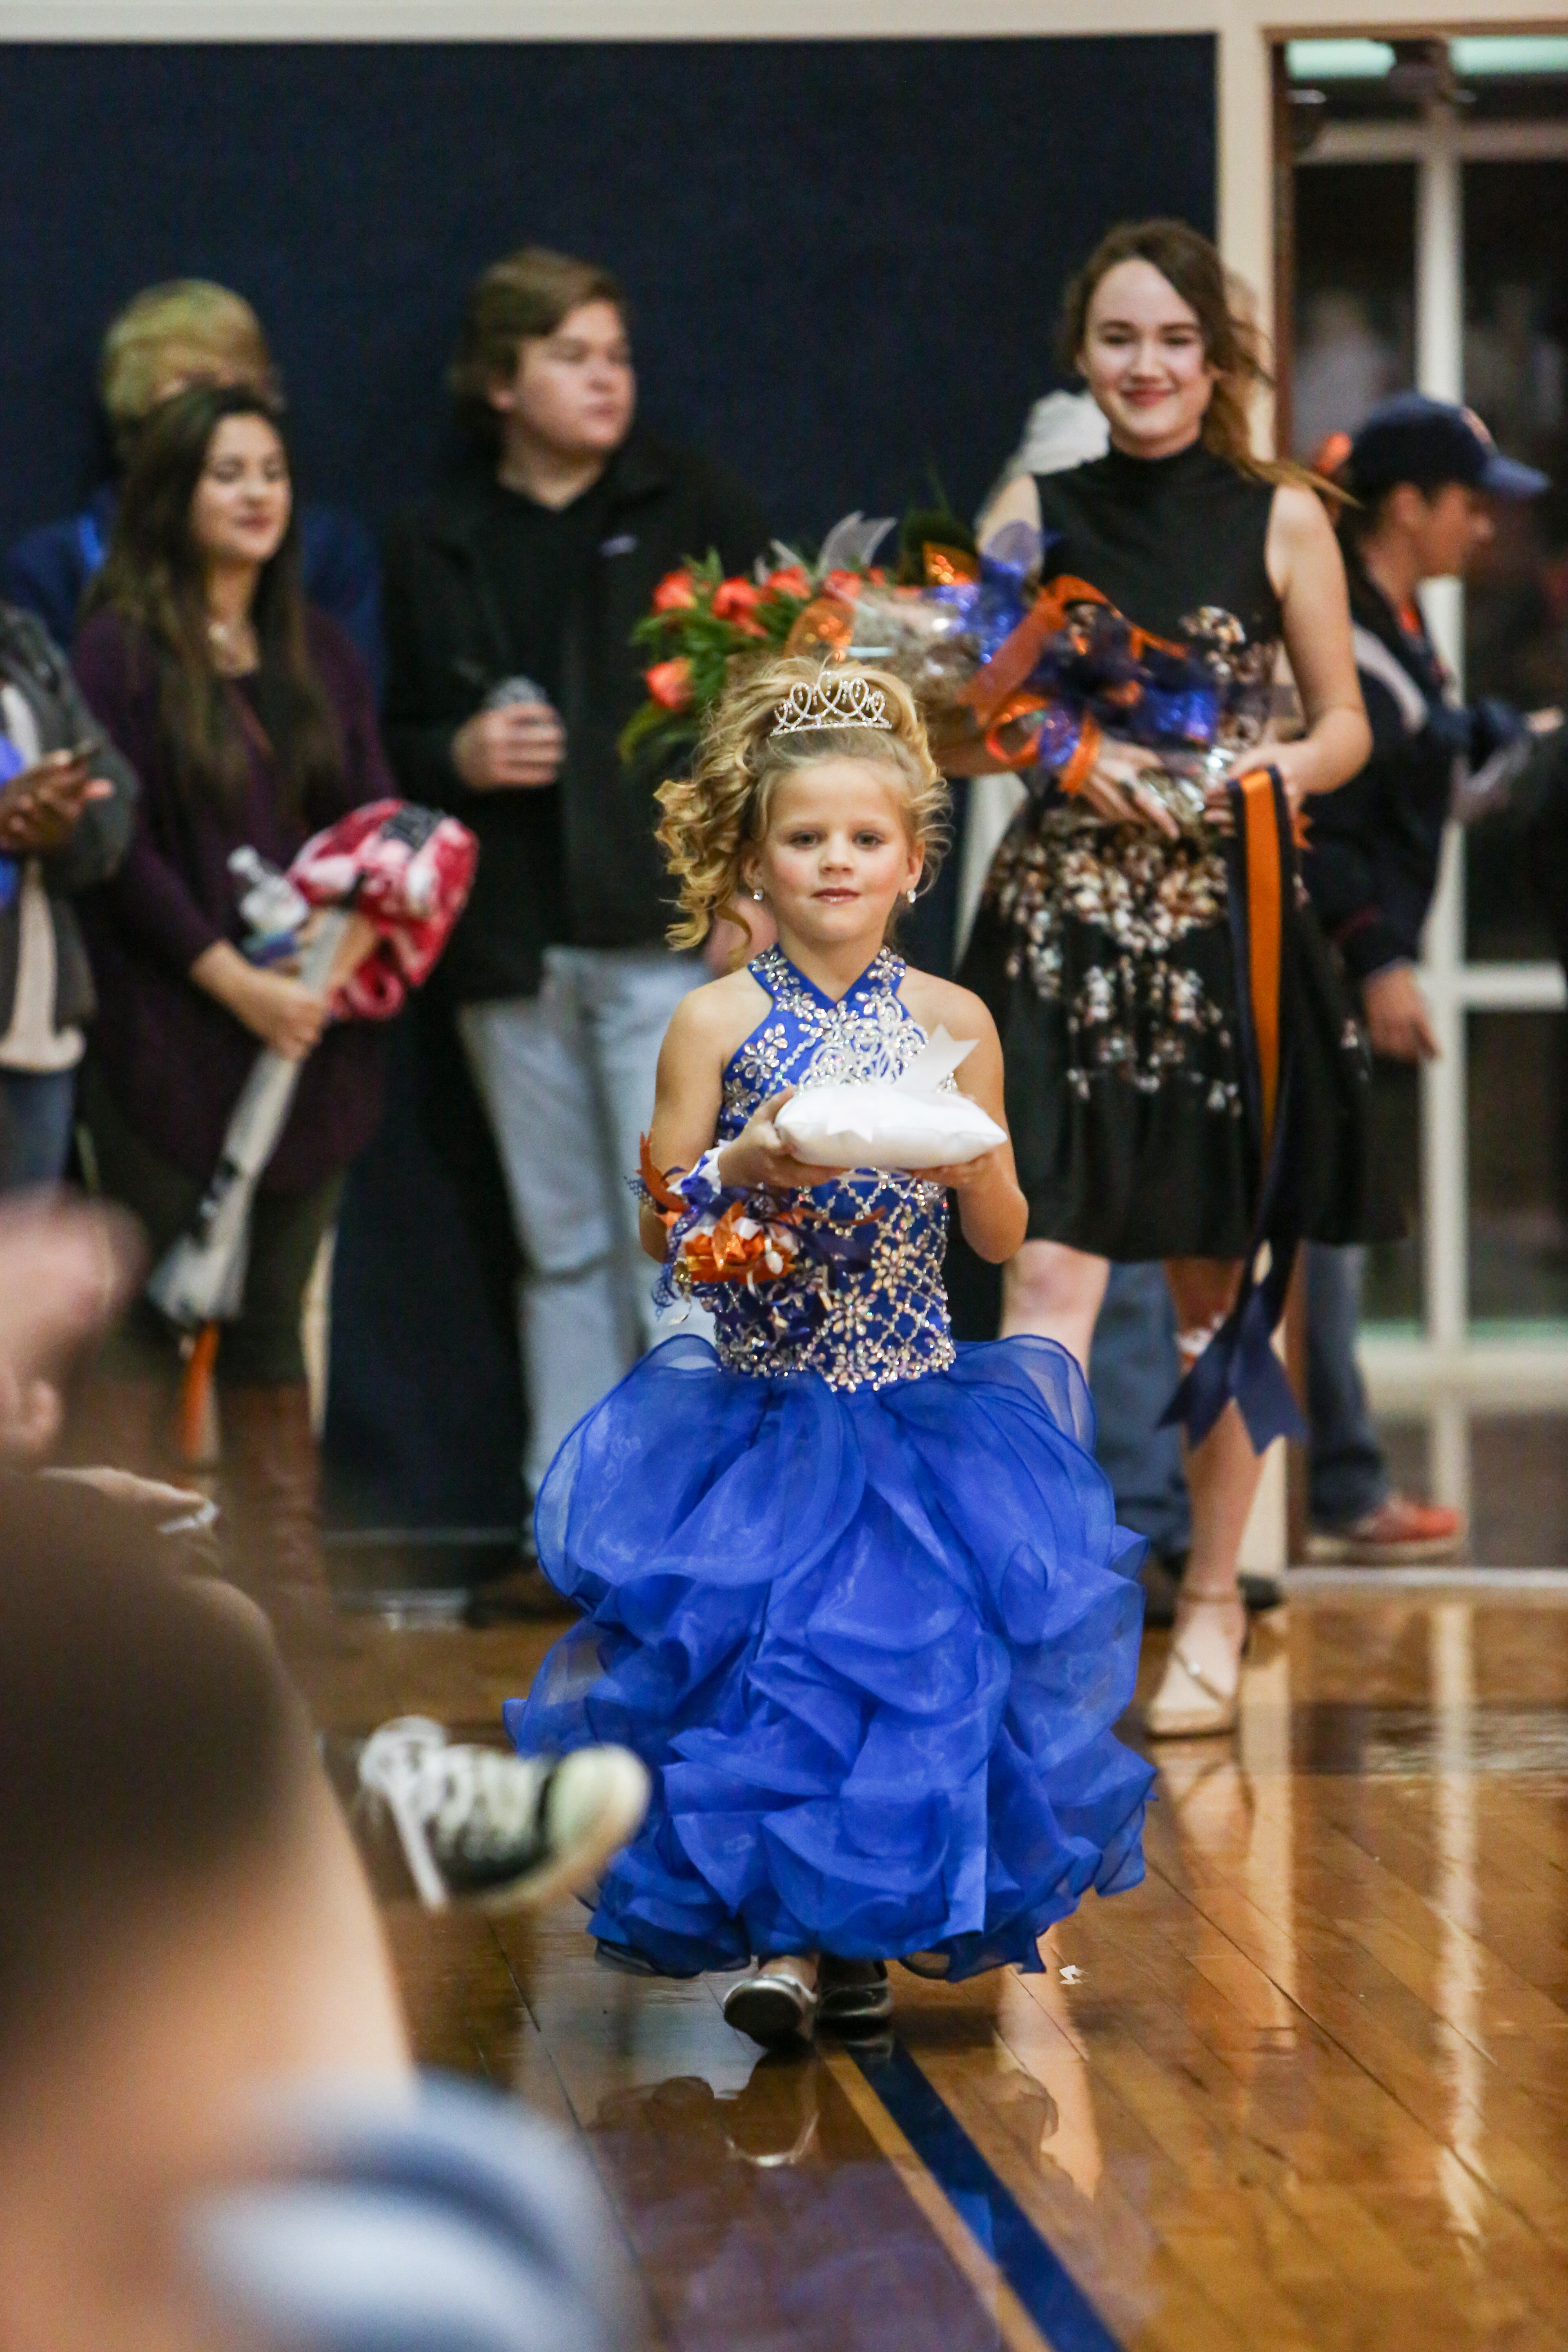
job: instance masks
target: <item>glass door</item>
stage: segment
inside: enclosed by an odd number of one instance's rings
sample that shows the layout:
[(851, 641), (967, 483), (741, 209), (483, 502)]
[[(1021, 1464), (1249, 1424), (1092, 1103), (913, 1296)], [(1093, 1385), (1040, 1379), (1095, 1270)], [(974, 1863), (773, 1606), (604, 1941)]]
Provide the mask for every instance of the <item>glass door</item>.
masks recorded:
[[(1279, 56), (1280, 112), (1295, 144), (1285, 409), (1291, 448), (1309, 458), (1332, 430), (1352, 431), (1378, 399), (1409, 384), (1475, 407), (1504, 447), (1552, 474), (1554, 489), (1530, 507), (1499, 507), (1497, 541), (1464, 591), (1446, 581), (1423, 593), (1430, 628), (1469, 697), (1496, 693), (1527, 710), (1568, 702), (1568, 37), (1291, 41)], [(1568, 1024), (1563, 990), (1517, 835), (1505, 819), (1450, 837), (1424, 946), (1423, 978), (1444, 1050), (1387, 1107), (1412, 1182), (1413, 1238), (1373, 1255), (1364, 1353), (1375, 1399), (1386, 1409), (1420, 1411), (1431, 1432), (1430, 1483), (1440, 1498), (1468, 1507), (1470, 1419), (1477, 1407), (1513, 1412), (1568, 1401)]]

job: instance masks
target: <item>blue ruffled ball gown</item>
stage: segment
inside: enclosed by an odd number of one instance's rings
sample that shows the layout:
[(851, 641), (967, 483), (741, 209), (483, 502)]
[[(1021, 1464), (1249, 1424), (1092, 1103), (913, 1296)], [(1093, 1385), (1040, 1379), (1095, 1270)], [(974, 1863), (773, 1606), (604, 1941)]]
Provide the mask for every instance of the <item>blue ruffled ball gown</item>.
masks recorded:
[[(1027, 1336), (955, 1349), (942, 1280), (947, 1208), (942, 1189), (910, 1176), (857, 1171), (807, 1197), (828, 1238), (874, 1232), (867, 1265), (843, 1251), (830, 1276), (705, 1286), (720, 1344), (680, 1336), (654, 1347), (565, 1440), (537, 1498), (536, 1535), (541, 1565), (585, 1618), (551, 1651), (527, 1699), (506, 1704), (507, 1730), (524, 1753), (619, 1741), (650, 1766), (654, 1796), (642, 1832), (606, 1871), (591, 1930), (674, 1976), (745, 1966), (752, 1958), (815, 1950), (862, 1960), (940, 1951), (955, 1979), (1007, 1962), (1037, 1970), (1037, 1939), (1090, 1888), (1110, 1895), (1142, 1880), (1141, 1829), (1152, 1769), (1112, 1734), (1133, 1689), (1142, 1621), (1141, 1542), (1116, 1525), (1110, 1486), (1092, 1457), (1092, 1410), (1078, 1364), (1057, 1344)], [(726, 1070), (720, 1137), (730, 1139), (782, 1086), (896, 1077), (927, 1040), (899, 994), (905, 966), (886, 949), (838, 1003), (821, 992), (774, 948), (751, 964), (772, 1006)]]

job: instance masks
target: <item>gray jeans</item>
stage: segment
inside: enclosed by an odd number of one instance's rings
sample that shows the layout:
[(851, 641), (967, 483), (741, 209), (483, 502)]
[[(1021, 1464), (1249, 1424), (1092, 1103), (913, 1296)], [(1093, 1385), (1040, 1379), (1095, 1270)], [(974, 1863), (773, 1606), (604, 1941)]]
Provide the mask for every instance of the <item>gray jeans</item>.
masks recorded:
[(628, 1182), (637, 1168), (639, 1139), (652, 1120), (658, 1048), (678, 1002), (705, 976), (700, 961), (661, 949), (548, 949), (538, 996), (469, 1003), (458, 1011), (459, 1033), (498, 1142), (516, 1227), (529, 1265), (520, 1301), (521, 1337), (531, 1420), (524, 1474), (534, 1493), (563, 1437), (626, 1370), (654, 1336), (653, 1268), (637, 1244), (637, 1203)]

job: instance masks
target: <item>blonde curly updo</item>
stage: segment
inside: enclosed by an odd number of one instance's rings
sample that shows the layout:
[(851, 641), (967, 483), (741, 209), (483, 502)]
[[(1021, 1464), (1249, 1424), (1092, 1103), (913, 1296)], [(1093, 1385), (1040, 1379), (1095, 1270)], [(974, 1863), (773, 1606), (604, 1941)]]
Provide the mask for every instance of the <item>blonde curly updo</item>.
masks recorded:
[[(781, 778), (831, 758), (874, 761), (897, 772), (904, 784), (904, 819), (911, 844), (923, 851), (928, 882), (946, 846), (947, 786), (931, 756), (923, 720), (908, 686), (889, 672), (867, 666), (784, 656), (747, 669), (726, 691), (706, 722), (691, 776), (662, 783), (656, 794), (666, 812), (657, 834), (679, 887), (679, 917), (667, 933), (672, 945), (684, 950), (700, 944), (726, 914), (737, 920), (746, 854), (766, 835), (773, 795)], [(774, 725), (777, 708), (793, 686), (815, 684), (825, 676), (836, 681), (857, 677), (882, 692), (891, 728), (847, 725), (778, 733)]]

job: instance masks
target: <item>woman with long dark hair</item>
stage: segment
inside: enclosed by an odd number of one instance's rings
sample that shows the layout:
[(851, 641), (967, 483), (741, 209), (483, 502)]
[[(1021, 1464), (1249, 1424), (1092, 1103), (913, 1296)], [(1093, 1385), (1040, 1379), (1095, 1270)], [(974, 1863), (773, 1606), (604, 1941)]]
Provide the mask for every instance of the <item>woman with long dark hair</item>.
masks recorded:
[[(146, 424), (126, 480), (108, 560), (93, 585), (76, 661), (87, 700), (143, 781), (134, 837), (123, 866), (84, 908), (101, 1005), (82, 1094), (101, 1190), (140, 1215), (155, 1256), (185, 1227), (216, 1164), (229, 1116), (258, 1050), (267, 1045), (305, 1064), (290, 1117), (257, 1199), (242, 1315), (225, 1330), (217, 1365), (224, 1445), (245, 1579), (278, 1597), (292, 1586), (321, 1587), (316, 1522), (317, 1472), (300, 1328), (304, 1291), (348, 1164), (372, 1133), (379, 1110), (378, 1041), (363, 1024), (328, 1028), (326, 1001), (289, 973), (247, 961), (230, 853), (245, 845), (283, 868), (312, 832), (363, 802), (392, 793), (363, 667), (340, 629), (301, 598), (290, 462), (276, 414), (253, 389), (197, 386), (167, 402)], [(156, 1460), (178, 1370), (176, 1333), (143, 1301), (110, 1349), (98, 1396), (113, 1413), (117, 1460)]]
[[(1110, 1260), (1165, 1262), (1186, 1360), (1194, 1363), (1228, 1312), (1256, 1245), (1261, 1178), (1249, 1119), (1225, 835), (1230, 806), (1217, 760), (1200, 784), (1111, 726), (1081, 739), (1072, 774), (1046, 776), (996, 855), (964, 973), (989, 1001), (1005, 1041), (1009, 1118), (1030, 1212), (1027, 1240), (1006, 1271), (1004, 1329), (1055, 1337), (1085, 1362)], [(1043, 532), (1041, 586), (1106, 600), (1132, 627), (1129, 641), (1200, 660), (1224, 717), (1217, 740), (1233, 776), (1271, 763), (1291, 810), (1355, 772), (1370, 741), (1353, 662), (1343, 569), (1329, 522), (1307, 477), (1253, 457), (1247, 418), (1250, 395), (1267, 379), (1257, 337), (1213, 244), (1184, 223), (1153, 220), (1112, 230), (1068, 289), (1062, 349), (1110, 423), (1105, 457), (1047, 477), (1016, 476), (989, 514), (988, 535), (1022, 521)], [(1194, 1538), (1166, 1677), (1148, 1713), (1151, 1729), (1169, 1735), (1224, 1730), (1234, 1721), (1246, 1615), (1237, 1591), (1237, 1559), (1260, 1465), (1234, 1401), (1189, 1454)], [(1341, 1132), (1316, 1138), (1307, 1227), (1338, 1240), (1358, 1185)], [(1306, 720), (1296, 740), (1269, 740), (1275, 656), (1283, 640)], [(1321, 1097), (1356, 1081), (1363, 1047), (1342, 1022), (1321, 1055)], [(1299, 908), (1285, 905), (1292, 954), (1332, 993), (1321, 940), (1298, 946)]]

